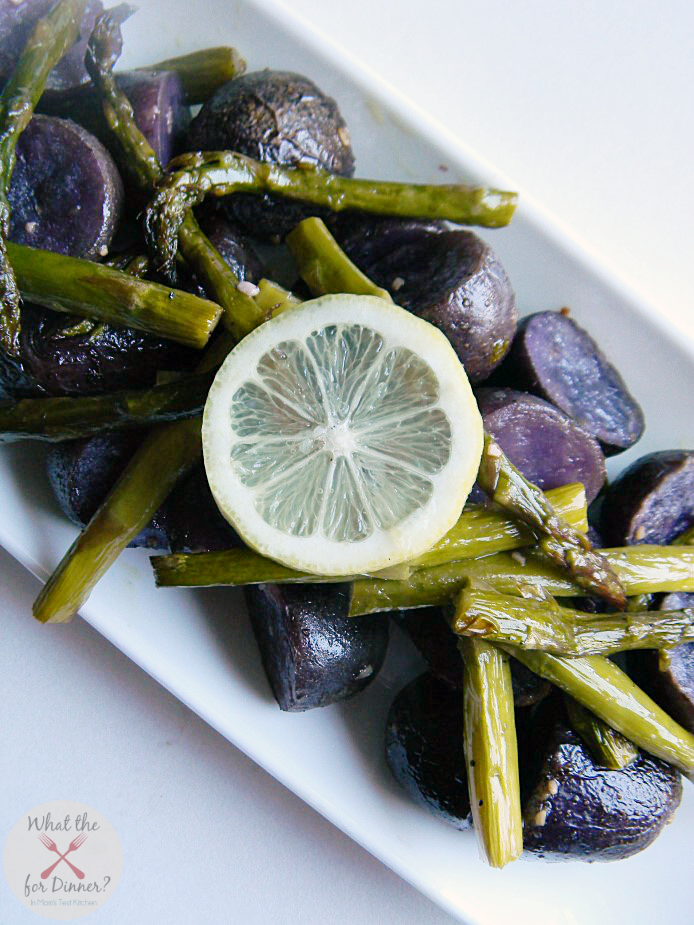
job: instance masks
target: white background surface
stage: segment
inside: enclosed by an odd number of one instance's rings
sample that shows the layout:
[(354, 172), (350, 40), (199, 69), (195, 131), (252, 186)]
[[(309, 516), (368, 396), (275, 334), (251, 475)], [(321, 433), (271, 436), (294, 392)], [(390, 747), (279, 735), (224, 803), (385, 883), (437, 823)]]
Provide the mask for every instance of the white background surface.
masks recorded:
[[(29, 616), (38, 583), (0, 553), (0, 582), (3, 617), (0, 651), (0, 783), (0, 839), (30, 806), (61, 796), (93, 805), (111, 820), (119, 834), (127, 857), (122, 881), (112, 900), (89, 919), (106, 923), (306, 923), (442, 923), (452, 921), (267, 776), (142, 673), (79, 619), (67, 627), (39, 627)], [(290, 4), (447, 125), (512, 179), (516, 188), (536, 198), (666, 314), (691, 328), (694, 185), (691, 179), (694, 6), (684, 2), (626, 2), (470, 2), (431, 0), (425, 5), (404, 0), (351, 0), (351, 4), (295, 0)], [(0, 877), (0, 924), (38, 921), (14, 901)]]

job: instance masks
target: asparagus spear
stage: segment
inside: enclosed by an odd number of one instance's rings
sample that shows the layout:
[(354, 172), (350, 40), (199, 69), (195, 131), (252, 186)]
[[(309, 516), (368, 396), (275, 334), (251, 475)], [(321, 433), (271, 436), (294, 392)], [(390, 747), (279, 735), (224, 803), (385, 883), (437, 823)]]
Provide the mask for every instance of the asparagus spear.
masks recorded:
[(560, 606), (552, 599), (542, 601), (502, 594), (497, 591), (468, 587), (460, 595), (451, 624), (454, 632), (464, 636), (481, 637), (526, 649), (540, 650), (562, 656), (609, 655), (622, 651), (673, 646), (694, 640), (694, 609), (599, 614), (595, 615)]
[(139, 69), (146, 71), (172, 71), (179, 75), (183, 88), (185, 103), (189, 105), (204, 103), (223, 85), (246, 71), (246, 62), (234, 48), (226, 46), (219, 46), (204, 49), (189, 54), (160, 61), (150, 67)]
[(565, 694), (564, 699), (569, 720), (574, 730), (581, 738), (598, 766), (614, 770), (619, 770), (625, 768), (638, 758), (639, 750), (634, 744), (576, 701), (573, 697)]
[[(503, 593), (517, 594), (526, 592), (535, 597), (538, 590), (559, 597), (581, 595), (582, 589), (555, 565), (533, 554), (524, 555), (522, 563), (511, 553), (500, 553), (477, 559), (472, 559), (416, 570), (407, 581), (392, 581), (362, 578), (354, 582), (350, 615), (355, 616), (369, 613), (442, 604), (454, 600), (467, 583), (486, 584)], [(694, 591), (694, 547), (675, 548), (643, 545), (601, 551), (619, 577), (629, 595), (637, 595), (645, 592)]]
[(86, 437), (105, 430), (141, 427), (201, 414), (213, 378), (211, 373), (187, 376), (148, 389), (128, 390), (94, 396), (39, 398), (0, 403), (0, 442), (9, 442), (24, 439), (36, 439), (54, 442)]
[(356, 209), (374, 213), (427, 218), (442, 218), (463, 223), (499, 227), (509, 224), (515, 208), (517, 195), (498, 190), (460, 185), (438, 186), (346, 178), (313, 168), (284, 168), (275, 164), (259, 162), (240, 154), (222, 151), (187, 154), (172, 160), (170, 172), (162, 182), (145, 215), (146, 235), (162, 266), (171, 265), (176, 252), (178, 230), (188, 210), (202, 202), (207, 195), (221, 197), (237, 192), (268, 193), (325, 206), (333, 210)]
[[(153, 428), (95, 514), (72, 545), (48, 580), (34, 604), (33, 614), (42, 623), (68, 622), (87, 599), (92, 589), (131, 541), (147, 524), (180, 479), (191, 470), (201, 456), (201, 418), (196, 417), (161, 425)], [(197, 368), (199, 374), (216, 368), (234, 344), (234, 338), (225, 330), (208, 346)], [(284, 302), (277, 311), (285, 310)]]
[(339, 246), (323, 221), (317, 217), (311, 217), (299, 223), (285, 240), (297, 263), (301, 278), (305, 281), (313, 295), (317, 296), (328, 293), (348, 293), (372, 295), (393, 302), (388, 291), (377, 286), (351, 261)]
[(623, 609), (626, 605), (626, 595), (619, 579), (605, 558), (593, 550), (587, 537), (569, 526), (558, 517), (542, 491), (526, 479), (512, 464), (496, 441), (489, 434), (485, 434), (483, 454), (478, 477), (479, 484), (496, 503), (513, 513), (543, 537), (540, 543), (542, 549), (550, 559), (570, 574), (581, 588), (606, 599), (614, 608)]
[[(508, 518), (503, 510), (490, 508), (482, 505), (468, 505), (457, 523), (444, 537), (429, 550), (408, 564), (414, 568), (430, 567), (466, 558), (472, 558), (533, 545), (536, 539), (532, 531), (514, 518)], [(588, 530), (584, 486), (579, 482), (549, 490), (546, 494), (556, 513), (575, 529), (584, 532)]]
[[(315, 575), (295, 571), (248, 549), (236, 549), (220, 552), (158, 556), (151, 559), (158, 586), (189, 586), (240, 585), (270, 582), (278, 583), (311, 580), (318, 580)], [(532, 536), (520, 529), (500, 511), (478, 505), (466, 508), (455, 526), (432, 550), (411, 564), (418, 566), (422, 558), (436, 564), (449, 562), (451, 558), (469, 558), (523, 546), (533, 541)], [(582, 485), (575, 484), (553, 490), (550, 494), (560, 510), (578, 522), (585, 521), (585, 494)], [(406, 565), (389, 571), (389, 575), (379, 574), (381, 578), (408, 580), (413, 570)]]
[(500, 868), (519, 857), (523, 849), (519, 772), (512, 683), (508, 657), (500, 650), (481, 639), (459, 639), (459, 648), (464, 661), (463, 696), (463, 712), (464, 748), (473, 821), (482, 854), (492, 867)]
[(132, 539), (144, 528), (180, 478), (190, 470), (197, 460), (200, 452), (200, 419), (196, 417), (163, 425), (153, 429), (99, 509), (72, 545), (38, 596), (33, 607), (34, 616), (41, 622), (67, 622), (87, 599), (93, 587)]
[(285, 309), (295, 307), (300, 304), (300, 300), (292, 293), (271, 280), (263, 278), (258, 282), (258, 292), (254, 298), (254, 300), (259, 309), (269, 318)]
[[(68, 622), (87, 599), (92, 589), (131, 541), (148, 523), (180, 479), (192, 469), (201, 455), (201, 417), (194, 417), (157, 426), (151, 430), (116, 483), (51, 575), (33, 605), (33, 615), (42, 623)], [(196, 371), (201, 374), (215, 369), (234, 344), (228, 332), (223, 332), (205, 351)]]
[(537, 674), (563, 689), (584, 706), (645, 751), (673, 764), (689, 775), (694, 771), (694, 736), (676, 723), (641, 690), (609, 659), (598, 656), (579, 658), (563, 658), (543, 652), (525, 650), (503, 646), (503, 648)]
[(136, 278), (131, 273), (119, 271), (91, 261), (15, 244), (7, 243), (7, 249), (21, 294), (28, 300), (54, 310), (97, 319), (119, 325), (136, 328), (196, 348), (204, 347), (221, 314), (221, 307), (215, 303), (186, 292)]
[[(89, 41), (85, 64), (95, 86), (102, 95), (104, 117), (121, 151), (120, 161), (131, 175), (135, 184), (145, 196), (150, 196), (153, 187), (164, 175), (155, 153), (135, 123), (134, 114), (129, 100), (116, 84), (112, 69), (122, 50), (121, 22), (132, 12), (128, 7), (118, 7), (104, 13), (98, 18)], [(224, 321), (236, 338), (240, 339), (263, 320), (261, 312), (250, 297), (238, 288), (239, 280), (199, 227), (193, 215), (189, 213), (180, 227), (179, 238), (181, 253), (208, 293), (225, 310)]]
[(13, 73), (6, 83), (0, 97), (0, 350), (5, 356), (4, 361), (18, 379), (21, 375), (21, 364), (19, 360), (19, 335), (21, 326), (20, 295), (5, 245), (9, 231), (10, 209), (7, 197), (16, 160), (16, 148), (19, 137), (30, 121), (37, 103), (43, 92), (49, 73), (78, 38), (81, 20), (87, 0), (61, 0), (48, 15), (37, 22), (24, 48)]

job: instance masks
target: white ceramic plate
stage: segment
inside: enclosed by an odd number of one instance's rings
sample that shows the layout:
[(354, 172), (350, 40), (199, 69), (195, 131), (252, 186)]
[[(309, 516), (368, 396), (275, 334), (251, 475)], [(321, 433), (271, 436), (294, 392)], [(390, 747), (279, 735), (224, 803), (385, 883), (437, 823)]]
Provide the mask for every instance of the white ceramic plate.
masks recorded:
[[(416, 671), (417, 660), (403, 639), (396, 638), (384, 671), (367, 691), (349, 704), (299, 715), (281, 714), (268, 691), (238, 595), (223, 589), (199, 593), (154, 590), (146, 555), (129, 550), (94, 592), (82, 615), (109, 640), (264, 768), (419, 889), (469, 925), (494, 925), (509, 918), (520, 925), (639, 925), (667, 913), (673, 922), (690, 919), (689, 869), (694, 803), (689, 785), (675, 821), (650, 849), (630, 860), (606, 865), (551, 865), (523, 860), (498, 873), (481, 865), (471, 833), (459, 834), (411, 804), (389, 777), (382, 755), (382, 726), (392, 694)], [(234, 44), (247, 56), (251, 69), (268, 66), (294, 69), (305, 73), (338, 99), (353, 136), (360, 176), (441, 181), (440, 164), (449, 167), (445, 177), (507, 185), (498, 173), (326, 40), (268, 1), (229, 4), (228, 0), (206, 0), (203, 11), (188, 0), (149, 0), (126, 26), (126, 64), (139, 64), (224, 41)], [(694, 445), (694, 344), (680, 333), (676, 340), (649, 308), (613, 280), (538, 212), (523, 202), (511, 228), (486, 234), (507, 266), (524, 312), (570, 304), (577, 319), (597, 334), (643, 404), (649, 427), (638, 448), (612, 462), (613, 474), (638, 455), (654, 449)], [(0, 542), (39, 577), (47, 576), (75, 534), (58, 513), (47, 486), (40, 447), (4, 447), (0, 454)]]

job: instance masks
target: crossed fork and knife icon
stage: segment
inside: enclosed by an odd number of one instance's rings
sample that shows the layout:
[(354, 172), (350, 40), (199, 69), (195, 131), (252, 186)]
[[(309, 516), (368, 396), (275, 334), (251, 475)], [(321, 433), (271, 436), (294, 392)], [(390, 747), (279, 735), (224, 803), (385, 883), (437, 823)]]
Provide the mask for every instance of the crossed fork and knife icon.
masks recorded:
[(81, 880), (85, 877), (84, 873), (72, 864), (66, 857), (67, 854), (78, 849), (83, 844), (88, 835), (82, 834), (78, 835), (70, 844), (66, 852), (62, 854), (53, 840), (48, 836), (42, 833), (37, 837), (47, 849), (56, 853), (59, 855), (58, 860), (48, 868), (41, 873), (41, 879), (47, 879), (60, 862), (63, 861), (68, 865), (76, 876)]

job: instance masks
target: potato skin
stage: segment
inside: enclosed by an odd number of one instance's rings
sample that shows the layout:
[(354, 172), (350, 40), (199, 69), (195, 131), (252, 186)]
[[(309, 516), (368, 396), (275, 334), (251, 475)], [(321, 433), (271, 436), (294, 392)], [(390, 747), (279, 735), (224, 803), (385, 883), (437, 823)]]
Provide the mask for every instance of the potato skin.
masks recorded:
[(358, 693), (374, 680), (383, 663), (387, 649), (389, 629), (388, 621), (380, 614), (356, 618), (347, 617), (351, 590), (348, 584), (288, 585), (264, 584), (245, 588), (245, 594), (252, 627), (257, 640), (264, 669), (273, 693), (281, 711), (298, 712), (339, 702)]
[(396, 303), (439, 328), (449, 339), (473, 383), (482, 383), (502, 361), (515, 335), (517, 320), (515, 296), (509, 279), (502, 265), (490, 247), (481, 238), (469, 231), (453, 230), (441, 223), (354, 215), (346, 219), (338, 218), (330, 223), (335, 236), (347, 254), (365, 274), (380, 286), (390, 291)]
[(608, 488), (600, 512), (600, 530), (608, 546), (630, 545), (644, 543), (667, 545), (694, 523), (694, 450), (664, 450), (643, 456), (626, 469)]
[(550, 711), (544, 711), (545, 717), (535, 719), (530, 737), (522, 748), (521, 777), (523, 792), (524, 848), (549, 860), (609, 861), (630, 857), (650, 845), (673, 815), (681, 800), (682, 786), (680, 773), (665, 762), (643, 753), (630, 765), (621, 770), (609, 770), (595, 765), (586, 748), (561, 715), (552, 717)]
[(386, 722), (385, 743), (386, 761), (393, 776), (415, 802), (455, 828), (462, 830), (471, 828), (472, 820), (463, 749), (463, 732), (462, 697), (460, 693), (432, 675), (426, 673), (417, 677), (399, 692), (392, 703)]
[[(144, 437), (144, 432), (136, 430), (100, 434), (90, 438), (54, 444), (47, 455), (47, 466), (49, 479), (60, 508), (70, 521), (80, 527), (88, 523), (123, 471)], [(128, 545), (165, 551), (169, 550), (168, 517), (165, 503), (154, 516), (151, 523)]]
[(154, 384), (158, 369), (177, 369), (189, 362), (192, 351), (138, 330), (78, 319), (27, 304), (23, 307), (20, 346), (23, 363), (35, 382), (35, 391), (51, 395), (89, 395), (129, 388), (143, 388)]
[[(202, 108), (191, 124), (188, 136), (188, 149), (193, 150), (233, 150), (258, 160), (289, 167), (308, 165), (347, 177), (354, 173), (354, 158), (347, 128), (335, 101), (320, 90), (311, 80), (297, 73), (268, 69), (243, 75), (220, 88)], [(282, 238), (306, 216), (327, 213), (314, 206), (267, 196), (239, 194), (229, 198), (226, 204), (231, 215), (256, 237), (267, 239)]]

